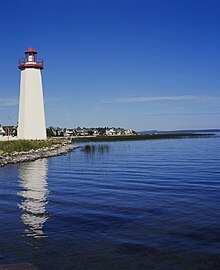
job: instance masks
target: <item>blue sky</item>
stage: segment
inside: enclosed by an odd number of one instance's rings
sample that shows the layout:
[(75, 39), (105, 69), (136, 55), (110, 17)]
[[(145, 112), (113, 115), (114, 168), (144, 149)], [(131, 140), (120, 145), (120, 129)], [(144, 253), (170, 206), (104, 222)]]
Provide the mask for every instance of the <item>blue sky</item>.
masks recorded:
[(38, 52), (38, 56), (43, 58), (45, 62), (45, 68), (43, 72), (43, 80), (47, 126), (75, 127), (116, 126), (131, 128), (138, 131), (154, 129), (165, 130), (211, 128), (219, 128), (220, 104), (220, 1), (216, 0), (65, 0), (43, 0), (34, 1), (0, 0), (0, 55), (1, 59), (0, 70), (0, 124), (17, 124), (20, 71), (17, 67), (17, 59), (23, 57), (23, 52), (29, 47), (35, 48)]

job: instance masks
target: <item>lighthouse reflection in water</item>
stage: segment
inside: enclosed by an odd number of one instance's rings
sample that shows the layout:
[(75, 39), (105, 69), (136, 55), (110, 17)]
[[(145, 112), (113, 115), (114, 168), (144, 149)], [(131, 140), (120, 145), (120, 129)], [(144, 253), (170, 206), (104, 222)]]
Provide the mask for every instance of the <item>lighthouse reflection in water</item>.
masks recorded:
[(33, 162), (21, 163), (19, 169), (19, 176), (20, 186), (23, 190), (17, 194), (22, 197), (22, 201), (19, 205), (19, 207), (22, 211), (21, 219), (25, 226), (26, 226), (25, 233), (27, 236), (31, 236), (36, 238), (41, 237), (45, 237), (43, 229), (45, 223), (49, 217), (46, 211), (48, 188), (47, 179), (48, 163), (47, 159), (40, 159)]

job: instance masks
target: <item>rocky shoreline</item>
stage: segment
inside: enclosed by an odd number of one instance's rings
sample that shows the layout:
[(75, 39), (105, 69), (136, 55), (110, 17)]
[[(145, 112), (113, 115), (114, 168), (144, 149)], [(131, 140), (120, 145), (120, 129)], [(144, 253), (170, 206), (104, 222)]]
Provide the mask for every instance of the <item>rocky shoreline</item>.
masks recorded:
[(23, 162), (32, 161), (43, 158), (62, 155), (67, 153), (79, 147), (75, 146), (72, 145), (68, 144), (66, 144), (68, 145), (55, 145), (51, 147), (47, 147), (35, 150), (31, 150), (27, 152), (13, 152), (9, 154), (7, 153), (2, 153), (0, 156), (0, 167), (2, 167), (8, 164), (14, 164)]

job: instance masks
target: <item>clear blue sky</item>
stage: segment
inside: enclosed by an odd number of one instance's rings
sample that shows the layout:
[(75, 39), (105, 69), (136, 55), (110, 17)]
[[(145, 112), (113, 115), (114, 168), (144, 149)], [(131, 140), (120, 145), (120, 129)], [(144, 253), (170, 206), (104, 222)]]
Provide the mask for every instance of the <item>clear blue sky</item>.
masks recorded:
[(138, 131), (153, 129), (167, 130), (184, 129), (219, 128), (220, 110), (220, 0), (214, 0), (58, 0), (43, 0), (34, 1), (0, 0), (0, 7), (0, 112), (0, 124), (17, 124), (20, 71), (17, 68), (17, 59), (23, 57), (23, 52), (29, 47), (35, 48), (38, 52), (38, 56), (43, 58), (45, 62), (45, 68), (43, 72), (43, 78), (47, 126), (75, 127), (116, 126), (131, 128)]

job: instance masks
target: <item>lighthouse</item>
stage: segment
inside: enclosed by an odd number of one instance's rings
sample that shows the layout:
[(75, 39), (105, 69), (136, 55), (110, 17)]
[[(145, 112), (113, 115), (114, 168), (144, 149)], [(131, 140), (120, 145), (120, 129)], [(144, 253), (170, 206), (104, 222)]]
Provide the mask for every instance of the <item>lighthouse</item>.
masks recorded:
[(18, 67), (21, 71), (20, 86), (19, 114), (18, 121), (18, 139), (29, 139), (46, 140), (46, 128), (45, 121), (44, 102), (43, 95), (42, 80), (41, 71), (44, 67), (43, 59), (37, 58), (37, 51), (32, 48), (28, 48), (25, 52), (25, 57), (18, 60)]

